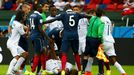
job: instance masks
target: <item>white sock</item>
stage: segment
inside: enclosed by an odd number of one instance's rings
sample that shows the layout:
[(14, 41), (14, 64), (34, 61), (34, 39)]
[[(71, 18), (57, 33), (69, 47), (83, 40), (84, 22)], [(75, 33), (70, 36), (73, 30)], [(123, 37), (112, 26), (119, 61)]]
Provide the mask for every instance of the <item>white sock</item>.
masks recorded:
[(20, 57), (17, 62), (14, 68), (14, 71), (18, 71), (17, 70), (25, 60), (23, 57)]
[(117, 62), (116, 61), (114, 65), (118, 70), (118, 72), (119, 70), (121, 74), (125, 73), (125, 72), (121, 65)]
[(10, 63), (7, 73), (8, 74), (9, 74), (13, 71), (12, 70), (17, 62), (17, 59), (15, 58), (13, 58)]
[(91, 72), (92, 67), (93, 59), (94, 58), (90, 57), (88, 59), (87, 67), (86, 65), (85, 71), (86, 73), (86, 71)]
[(20, 75), (23, 75), (23, 70), (19, 70)]

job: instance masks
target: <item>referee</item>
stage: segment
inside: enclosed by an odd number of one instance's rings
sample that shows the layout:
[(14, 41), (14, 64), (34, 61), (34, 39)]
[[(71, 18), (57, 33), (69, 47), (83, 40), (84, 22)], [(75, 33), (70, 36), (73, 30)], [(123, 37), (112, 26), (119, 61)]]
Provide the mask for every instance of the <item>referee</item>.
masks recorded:
[[(88, 29), (86, 39), (86, 46), (84, 54), (83, 63), (83, 70), (85, 71), (85, 75), (91, 75), (91, 70), (90, 68), (90, 71), (88, 69), (86, 72), (85, 68), (87, 65), (88, 58), (92, 58), (91, 59), (96, 56), (96, 53), (97, 55), (99, 45), (101, 44), (103, 40), (102, 39), (104, 28), (104, 24), (101, 20), (100, 18), (102, 14), (102, 10), (98, 9), (96, 9), (95, 12), (96, 16), (93, 16), (90, 20), (90, 24), (89, 22)], [(91, 68), (92, 62), (90, 63), (90, 67)]]

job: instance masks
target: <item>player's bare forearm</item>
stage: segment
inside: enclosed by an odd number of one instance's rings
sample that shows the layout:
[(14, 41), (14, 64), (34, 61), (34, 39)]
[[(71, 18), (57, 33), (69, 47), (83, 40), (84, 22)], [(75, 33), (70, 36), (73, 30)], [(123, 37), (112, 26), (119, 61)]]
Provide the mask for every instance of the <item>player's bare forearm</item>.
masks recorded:
[(12, 33), (11, 32), (11, 26), (8, 26), (8, 34)]

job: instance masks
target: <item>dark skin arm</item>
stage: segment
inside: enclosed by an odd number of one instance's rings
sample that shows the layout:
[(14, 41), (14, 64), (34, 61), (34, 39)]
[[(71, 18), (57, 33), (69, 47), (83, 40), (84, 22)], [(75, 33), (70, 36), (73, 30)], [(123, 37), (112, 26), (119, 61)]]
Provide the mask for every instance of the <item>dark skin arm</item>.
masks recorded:
[(48, 40), (50, 40), (50, 39), (45, 33), (42, 29), (42, 26), (40, 25), (39, 24), (38, 28), (41, 33), (43, 36), (44, 37)]

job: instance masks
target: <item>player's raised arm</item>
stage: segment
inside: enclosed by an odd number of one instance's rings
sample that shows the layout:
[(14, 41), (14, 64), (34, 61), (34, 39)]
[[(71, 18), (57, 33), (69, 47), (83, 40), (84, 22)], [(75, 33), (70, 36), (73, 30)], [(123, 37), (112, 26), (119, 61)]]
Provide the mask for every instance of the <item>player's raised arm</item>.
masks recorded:
[(44, 22), (42, 23), (45, 24), (50, 23), (56, 21), (57, 19), (55, 17), (54, 19), (48, 20), (47, 20)]
[(58, 16), (53, 19), (47, 20), (44, 22), (42, 23), (45, 24), (50, 23), (55, 21), (58, 20), (62, 20), (63, 14), (62, 14)]

